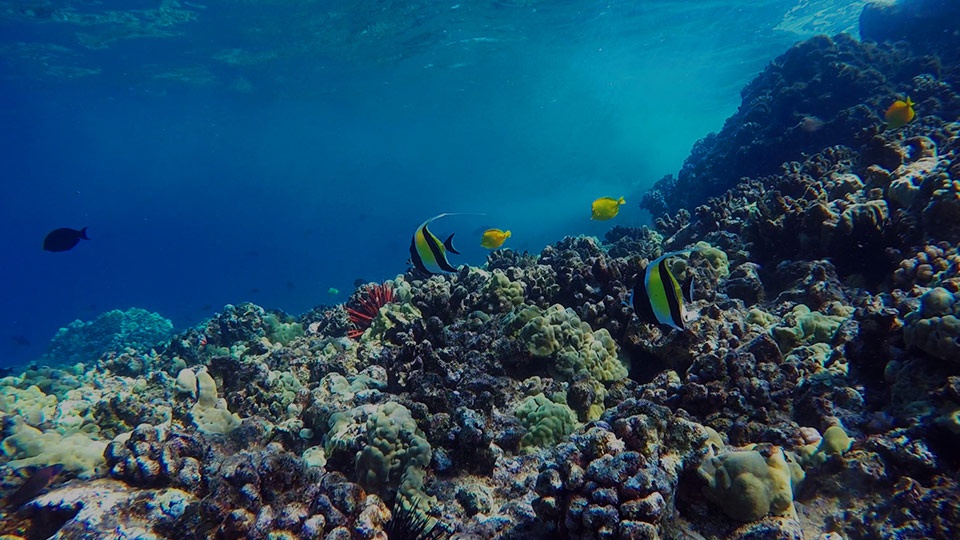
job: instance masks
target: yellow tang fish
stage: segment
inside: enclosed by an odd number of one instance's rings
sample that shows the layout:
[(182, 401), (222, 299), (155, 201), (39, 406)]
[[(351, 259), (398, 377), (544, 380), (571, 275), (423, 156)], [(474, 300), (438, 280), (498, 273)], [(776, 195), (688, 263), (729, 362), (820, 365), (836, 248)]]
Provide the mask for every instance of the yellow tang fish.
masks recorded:
[(488, 229), (483, 233), (481, 241), (481, 246), (488, 249), (496, 249), (502, 246), (505, 240), (511, 236), (511, 231), (503, 231), (495, 228), (493, 229)]
[(620, 196), (619, 200), (608, 197), (600, 197), (592, 203), (592, 220), (608, 220), (614, 217), (618, 214), (620, 205), (625, 204), (624, 198)]
[(913, 108), (914, 104), (908, 95), (905, 101), (897, 100), (888, 108), (885, 114), (885, 118), (888, 129), (895, 129), (903, 126), (910, 122), (915, 116), (915, 112)]

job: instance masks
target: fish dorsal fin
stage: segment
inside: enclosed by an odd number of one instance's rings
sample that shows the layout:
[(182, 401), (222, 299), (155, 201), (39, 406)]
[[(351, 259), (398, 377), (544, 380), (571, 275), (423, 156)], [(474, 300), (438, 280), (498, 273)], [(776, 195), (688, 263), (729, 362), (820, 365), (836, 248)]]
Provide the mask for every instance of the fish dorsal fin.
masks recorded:
[(460, 254), (460, 252), (455, 249), (452, 243), (452, 240), (455, 233), (451, 233), (444, 242), (443, 244), (446, 250), (454, 254)]
[(478, 216), (483, 216), (487, 214), (483, 213), (472, 213), (450, 212), (444, 212), (428, 219), (419, 226), (418, 230), (428, 225), (433, 221), (440, 218), (451, 216), (471, 215)]

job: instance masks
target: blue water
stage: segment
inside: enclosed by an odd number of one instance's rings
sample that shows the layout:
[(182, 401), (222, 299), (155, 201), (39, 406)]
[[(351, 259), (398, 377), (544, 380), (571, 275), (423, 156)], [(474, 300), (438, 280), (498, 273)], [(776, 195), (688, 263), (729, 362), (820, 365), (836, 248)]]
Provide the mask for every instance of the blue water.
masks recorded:
[[(478, 232), (489, 226), (513, 230), (505, 247), (536, 252), (567, 234), (601, 235), (613, 225), (641, 225), (650, 221), (636, 206), (641, 194), (663, 175), (677, 171), (695, 140), (718, 128), (739, 104), (739, 88), (793, 43), (813, 34), (852, 30), (863, 2), (778, 0), (727, 2), (696, 0), (621, 1), (361, 2), (220, 2), (130, 1), (32, 3), (0, 0), (0, 161), (3, 165), (0, 225), (4, 240), (0, 297), (0, 365), (23, 364), (42, 354), (55, 330), (75, 319), (89, 320), (109, 309), (136, 306), (159, 312), (182, 328), (211, 315), (224, 304), (248, 301), (294, 313), (347, 299), (355, 279), (382, 280), (404, 272), (412, 230), (423, 220), (441, 212), (483, 212), (487, 215), (445, 218), (432, 227), (440, 237), (456, 231), (461, 264), (483, 264)], [(86, 226), (92, 239), (63, 254), (41, 251), (42, 238), (52, 228)], [(590, 202), (600, 196), (624, 196), (628, 202), (614, 222), (590, 222)]]

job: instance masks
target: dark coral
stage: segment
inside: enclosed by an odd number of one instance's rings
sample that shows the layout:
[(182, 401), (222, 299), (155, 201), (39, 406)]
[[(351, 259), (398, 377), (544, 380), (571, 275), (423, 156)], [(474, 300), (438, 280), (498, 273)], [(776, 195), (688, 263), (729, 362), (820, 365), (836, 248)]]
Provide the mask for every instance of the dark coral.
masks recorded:
[(150, 487), (175, 486), (202, 496), (207, 486), (202, 469), (210, 454), (209, 446), (200, 434), (175, 431), (153, 426), (149, 424), (141, 424), (131, 432), (125, 441), (116, 439), (106, 448), (105, 457), (111, 476), (137, 486)]
[(319, 305), (300, 316), (299, 320), (308, 334), (332, 337), (346, 335), (350, 328), (351, 324), (344, 305), (331, 306)]
[[(799, 43), (773, 62), (741, 92), (742, 102), (736, 114), (728, 119), (719, 134), (711, 134), (697, 143), (677, 176), (660, 180), (640, 204), (656, 216), (698, 206), (711, 197), (719, 196), (745, 177), (760, 177), (776, 172), (782, 163), (800, 158), (804, 154), (816, 154), (828, 145), (861, 146), (880, 130), (880, 116), (894, 97), (911, 91), (916, 75), (941, 72), (936, 56), (912, 55), (907, 44), (861, 43), (844, 34), (831, 38), (821, 36)], [(946, 119), (960, 116), (959, 103), (915, 93), (914, 100), (925, 113), (939, 113)], [(954, 50), (945, 45), (936, 52)]]
[[(542, 465), (534, 487), (537, 497), (532, 504), (538, 518), (549, 527), (543, 537), (583, 538), (617, 537), (622, 538), (658, 538), (665, 533), (664, 524), (674, 513), (674, 496), (683, 468), (697, 462), (703, 434), (693, 429), (692, 425), (676, 418), (668, 409), (641, 400), (629, 399), (605, 414), (602, 420), (554, 450), (554, 458)], [(667, 461), (662, 460), (661, 452), (669, 446), (680, 454)]]
[(908, 476), (902, 477), (893, 488), (891, 496), (880, 501), (871, 507), (869, 512), (850, 513), (841, 524), (844, 531), (853, 537), (874, 539), (894, 537), (904, 539), (955, 539), (960, 529), (960, 487), (954, 478), (939, 474), (928, 484), (923, 484)]

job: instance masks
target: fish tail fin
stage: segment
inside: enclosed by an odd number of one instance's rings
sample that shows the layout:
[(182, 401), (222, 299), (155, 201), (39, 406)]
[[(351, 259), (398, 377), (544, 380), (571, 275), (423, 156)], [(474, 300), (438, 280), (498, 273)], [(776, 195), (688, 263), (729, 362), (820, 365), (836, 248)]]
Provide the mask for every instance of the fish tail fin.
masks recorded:
[(80, 238), (87, 240), (89, 240), (89, 238), (87, 235), (87, 231), (88, 227), (83, 227), (80, 231)]
[(626, 201), (625, 201), (624, 197), (621, 196), (618, 201), (619, 206), (620, 205), (625, 204)]
[(690, 302), (694, 302), (695, 282), (692, 272), (687, 278), (681, 285), (681, 289), (684, 293), (684, 300)]
[(445, 249), (455, 254), (460, 254), (460, 252), (455, 249), (452, 243), (452, 239), (455, 233), (451, 233), (448, 237), (444, 242)]
[(510, 230), (507, 230), (505, 233), (505, 238), (508, 238), (512, 236), (512, 234)]

